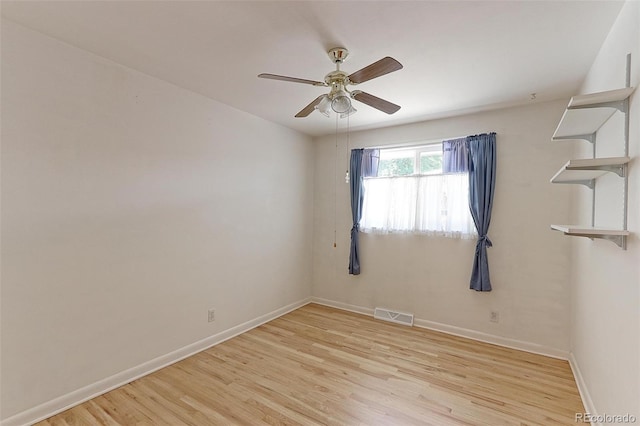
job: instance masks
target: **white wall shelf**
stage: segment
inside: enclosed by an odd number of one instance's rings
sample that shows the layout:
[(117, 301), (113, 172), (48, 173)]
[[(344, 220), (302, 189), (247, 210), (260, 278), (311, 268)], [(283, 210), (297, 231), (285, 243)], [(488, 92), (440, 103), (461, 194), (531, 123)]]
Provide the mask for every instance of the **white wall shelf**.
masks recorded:
[[(572, 184), (580, 184), (589, 187), (592, 191), (591, 226), (567, 225), (551, 225), (551, 229), (562, 232), (566, 235), (605, 239), (613, 242), (626, 251), (627, 237), (630, 233), (627, 229), (628, 183), (629, 143), (629, 98), (636, 88), (630, 87), (631, 65), (631, 54), (627, 54), (625, 88), (589, 94), (579, 95), (572, 97), (552, 137), (553, 140), (573, 140), (580, 139), (593, 143), (593, 158), (587, 159), (569, 160), (551, 179), (551, 183)], [(607, 173), (614, 173), (622, 178), (623, 190), (623, 201), (622, 224), (621, 229), (603, 229), (595, 226), (596, 210), (596, 179)], [(596, 158), (596, 137), (598, 131), (618, 110), (624, 115), (624, 157)]]
[(617, 245), (623, 249), (626, 244), (626, 238), (631, 233), (627, 230), (605, 228), (593, 227), (587, 227), (579, 225), (551, 225), (551, 229), (562, 232), (566, 235), (586, 237), (592, 239), (596, 238), (603, 239), (614, 242)]
[(586, 141), (595, 142), (595, 134), (600, 127), (614, 114), (616, 110), (623, 111), (625, 108), (625, 102), (636, 88), (630, 87), (591, 94), (581, 95), (572, 97), (552, 137), (553, 140), (579, 139), (588, 140)]
[(593, 189), (595, 185), (595, 179), (609, 172), (614, 173), (621, 177), (626, 175), (627, 164), (631, 159), (628, 157), (614, 157), (610, 158), (600, 158), (588, 159), (570, 160), (550, 179), (551, 183), (580, 184), (585, 185)]

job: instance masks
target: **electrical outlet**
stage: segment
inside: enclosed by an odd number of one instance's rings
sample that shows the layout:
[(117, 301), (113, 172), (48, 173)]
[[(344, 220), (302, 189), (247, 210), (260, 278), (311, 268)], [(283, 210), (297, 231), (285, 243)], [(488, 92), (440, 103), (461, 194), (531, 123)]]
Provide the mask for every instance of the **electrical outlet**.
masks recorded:
[(500, 322), (499, 321), (499, 312), (497, 311), (491, 311), (490, 314), (490, 321), (496, 323)]
[(208, 312), (208, 322), (212, 322), (215, 321), (215, 310), (213, 309), (209, 309)]

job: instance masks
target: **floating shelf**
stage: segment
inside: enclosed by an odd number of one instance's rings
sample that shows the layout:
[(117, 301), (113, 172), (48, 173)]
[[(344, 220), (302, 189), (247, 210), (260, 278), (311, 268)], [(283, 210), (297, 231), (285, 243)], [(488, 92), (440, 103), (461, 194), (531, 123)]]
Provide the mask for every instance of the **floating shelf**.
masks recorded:
[(581, 159), (568, 161), (551, 179), (551, 183), (581, 184), (593, 189), (595, 183), (595, 179), (609, 172), (614, 173), (621, 177), (626, 176), (626, 166), (630, 159), (629, 157), (614, 157), (610, 158)]
[(574, 225), (551, 225), (551, 229), (562, 232), (566, 235), (587, 237), (592, 239), (596, 238), (608, 240), (613, 242), (621, 248), (626, 249), (626, 241), (627, 237), (631, 233), (627, 230), (602, 228)]
[(552, 140), (579, 139), (583, 139), (592, 142), (595, 140), (595, 134), (600, 127), (614, 114), (616, 110), (626, 111), (626, 101), (636, 88), (630, 87), (626, 88), (584, 95), (579, 95), (572, 97), (553, 135)]

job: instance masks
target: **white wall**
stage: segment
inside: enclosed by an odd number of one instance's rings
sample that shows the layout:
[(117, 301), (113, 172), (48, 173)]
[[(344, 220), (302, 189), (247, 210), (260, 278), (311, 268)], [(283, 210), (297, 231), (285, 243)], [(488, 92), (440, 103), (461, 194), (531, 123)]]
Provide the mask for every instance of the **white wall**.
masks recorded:
[[(574, 238), (572, 243), (573, 259), (572, 288), (573, 314), (571, 335), (574, 363), (581, 377), (587, 408), (593, 413), (614, 415), (630, 413), (640, 420), (640, 224), (639, 220), (640, 202), (640, 166), (637, 161), (640, 154), (640, 93), (637, 89), (631, 100), (630, 146), (628, 227), (632, 234), (628, 240), (628, 249), (624, 251), (608, 241)], [(626, 54), (632, 53), (631, 85), (637, 87), (640, 82), (640, 2), (632, 1), (626, 3), (594, 63), (581, 89), (582, 94), (624, 87)], [(611, 175), (597, 181), (596, 189), (596, 225), (622, 226), (623, 192), (622, 179)], [(599, 156), (624, 156), (620, 113), (598, 133), (597, 152)], [(574, 192), (575, 202), (574, 222), (589, 224), (591, 217), (591, 195), (587, 189), (576, 188)], [(585, 142), (575, 142), (575, 158), (590, 158), (592, 146)]]
[[(464, 329), (477, 335), (483, 333), (509, 341), (523, 341), (527, 348), (561, 356), (569, 351), (570, 293), (569, 289), (570, 251), (568, 238), (549, 229), (550, 223), (566, 223), (569, 217), (569, 188), (565, 185), (550, 185), (549, 180), (571, 154), (570, 146), (551, 142), (551, 136), (567, 103), (563, 100), (390, 128), (350, 134), (350, 148), (444, 139), (492, 131), (497, 132), (497, 182), (489, 237), (495, 245), (488, 250), (493, 291), (485, 294), (469, 290), (469, 280), (476, 241), (417, 236), (361, 234), (361, 276), (350, 276), (347, 272), (351, 221), (348, 188), (344, 181), (347, 160), (346, 137), (342, 132), (339, 137), (337, 177), (337, 248), (333, 248), (334, 204), (335, 136), (321, 138), (316, 145), (316, 183), (315, 204), (313, 296), (339, 304), (369, 309), (379, 306), (414, 313), (418, 319)], [(499, 311), (500, 321), (497, 325), (489, 321), (491, 310)]]
[[(2, 410), (3, 419), (290, 304), (309, 298), (311, 287), (311, 233), (313, 209), (313, 146), (310, 138), (85, 52), (7, 21), (2, 22)], [(216, 322), (207, 323), (207, 309), (216, 308)]]

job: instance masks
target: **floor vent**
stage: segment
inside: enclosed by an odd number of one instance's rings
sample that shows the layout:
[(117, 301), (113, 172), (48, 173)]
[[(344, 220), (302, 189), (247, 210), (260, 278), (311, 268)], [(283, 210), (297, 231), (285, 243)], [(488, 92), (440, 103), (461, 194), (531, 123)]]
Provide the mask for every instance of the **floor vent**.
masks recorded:
[(392, 322), (409, 326), (413, 326), (413, 314), (398, 312), (383, 308), (375, 308), (374, 314), (374, 318), (378, 319)]

